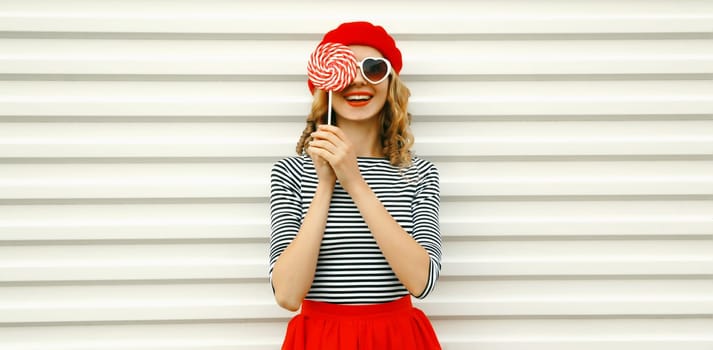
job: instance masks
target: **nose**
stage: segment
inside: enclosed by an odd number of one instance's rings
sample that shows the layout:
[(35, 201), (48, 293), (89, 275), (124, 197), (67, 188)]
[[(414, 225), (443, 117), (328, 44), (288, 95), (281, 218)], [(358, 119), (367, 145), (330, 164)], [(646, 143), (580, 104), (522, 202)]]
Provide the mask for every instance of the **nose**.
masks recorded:
[(353, 84), (365, 84), (366, 82), (363, 77), (363, 75), (359, 67), (357, 67), (356, 72), (357, 70), (356, 75), (352, 83)]

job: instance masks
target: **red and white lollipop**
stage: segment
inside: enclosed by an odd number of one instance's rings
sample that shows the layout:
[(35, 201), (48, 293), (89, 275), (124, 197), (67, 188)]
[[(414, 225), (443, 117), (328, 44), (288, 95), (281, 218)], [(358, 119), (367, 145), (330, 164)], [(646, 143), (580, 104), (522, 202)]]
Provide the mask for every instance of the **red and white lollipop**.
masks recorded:
[(357, 61), (354, 52), (348, 47), (342, 44), (329, 42), (319, 45), (311, 55), (307, 66), (309, 80), (316, 88), (328, 91), (329, 96), (328, 117), (327, 123), (331, 125), (332, 95), (332, 91), (341, 91), (351, 84), (357, 73)]

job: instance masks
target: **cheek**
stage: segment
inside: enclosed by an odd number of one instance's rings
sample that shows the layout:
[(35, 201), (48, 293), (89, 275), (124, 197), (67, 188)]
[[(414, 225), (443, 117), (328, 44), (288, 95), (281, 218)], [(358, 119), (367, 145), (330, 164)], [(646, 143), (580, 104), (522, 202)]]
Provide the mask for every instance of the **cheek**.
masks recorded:
[(380, 90), (376, 91), (376, 95), (374, 96), (375, 100), (379, 101), (379, 104), (382, 105), (386, 101), (388, 92), (388, 85), (383, 88), (384, 89), (378, 89)]

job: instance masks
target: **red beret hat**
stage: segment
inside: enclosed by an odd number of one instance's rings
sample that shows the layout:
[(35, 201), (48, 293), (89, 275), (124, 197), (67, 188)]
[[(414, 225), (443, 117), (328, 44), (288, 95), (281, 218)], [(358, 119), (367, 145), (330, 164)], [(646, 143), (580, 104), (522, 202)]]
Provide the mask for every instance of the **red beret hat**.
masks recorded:
[[(396, 73), (400, 73), (402, 66), (402, 56), (400, 51), (396, 46), (395, 40), (389, 35), (383, 27), (374, 25), (368, 22), (362, 21), (356, 22), (349, 22), (341, 24), (337, 28), (326, 33), (319, 45), (330, 42), (346, 45), (361, 45), (373, 47), (379, 51), (390, 62), (393, 69)], [(308, 79), (309, 90), (314, 92), (314, 87)]]

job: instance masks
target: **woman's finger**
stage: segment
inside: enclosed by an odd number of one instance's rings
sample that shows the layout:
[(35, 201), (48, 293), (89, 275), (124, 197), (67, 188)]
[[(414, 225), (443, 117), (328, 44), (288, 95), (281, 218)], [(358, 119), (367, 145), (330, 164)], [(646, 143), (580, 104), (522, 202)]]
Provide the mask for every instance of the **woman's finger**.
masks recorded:
[(335, 159), (334, 157), (334, 153), (333, 153), (326, 149), (326, 148), (314, 145), (311, 144), (309, 148), (308, 149), (308, 154), (313, 158), (318, 157), (322, 159), (331, 164), (331, 162)]
[(333, 154), (337, 152), (336, 146), (329, 141), (327, 140), (317, 139), (319, 140), (314, 140), (309, 143), (309, 147), (308, 148), (314, 149), (318, 149), (323, 150), (331, 154)]
[(312, 140), (309, 144), (310, 147), (316, 147), (321, 148), (330, 152), (331, 153), (337, 153), (340, 146), (340, 141), (333, 135), (326, 134), (324, 135), (314, 135)]
[(342, 130), (339, 127), (331, 125), (324, 124), (320, 125), (319, 124), (317, 131), (321, 131), (330, 133), (336, 136), (339, 140), (344, 141), (346, 140), (346, 136)]
[(346, 137), (343, 133), (339, 128), (332, 126), (328, 129), (323, 129), (316, 131), (312, 134), (313, 139), (318, 140), (324, 140), (328, 141), (338, 148), (348, 147), (348, 143), (345, 141)]

